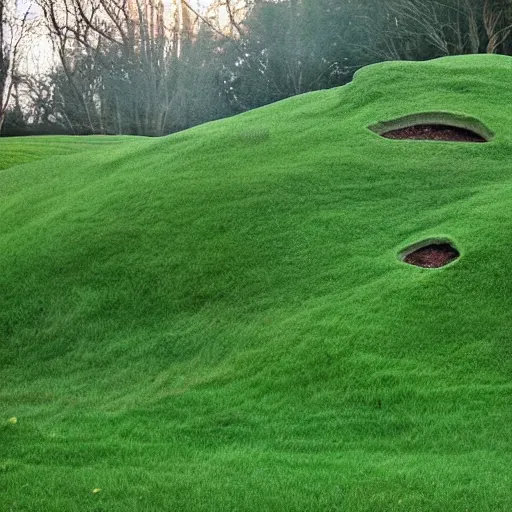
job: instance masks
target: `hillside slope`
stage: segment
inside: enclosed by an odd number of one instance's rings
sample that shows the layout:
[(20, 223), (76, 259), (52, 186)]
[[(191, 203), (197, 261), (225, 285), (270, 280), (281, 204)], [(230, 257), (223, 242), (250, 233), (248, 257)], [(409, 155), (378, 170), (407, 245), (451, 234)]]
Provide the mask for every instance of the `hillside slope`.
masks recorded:
[[(383, 63), (363, 69), (347, 87), (309, 94), (161, 139), (123, 139), (92, 151), (52, 150), (52, 138), (45, 138), (44, 159), (12, 157), (0, 172), (0, 486), (3, 509), (30, 511), (394, 511), (506, 511), (512, 509), (511, 309), (512, 133), (512, 57), (466, 56), (419, 63)], [(486, 144), (384, 139), (367, 128), (372, 124), (424, 112), (449, 112), (479, 120), (494, 134)], [(438, 237), (451, 239), (462, 257), (439, 270), (418, 268), (399, 261), (398, 253), (413, 242)], [(0, 140), (0, 154), (16, 155), (24, 140)]]

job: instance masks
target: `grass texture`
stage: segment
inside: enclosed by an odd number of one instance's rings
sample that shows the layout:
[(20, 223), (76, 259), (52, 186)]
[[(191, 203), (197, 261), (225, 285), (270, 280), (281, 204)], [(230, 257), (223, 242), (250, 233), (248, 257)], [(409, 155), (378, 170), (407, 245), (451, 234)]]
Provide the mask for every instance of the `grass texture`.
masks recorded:
[[(0, 510), (44, 512), (215, 511), (367, 511), (492, 512), (512, 510), (512, 320), (512, 162), (512, 57), (466, 55), (421, 63), (391, 62), (363, 68), (346, 87), (304, 95), (161, 139), (48, 137), (0, 140)], [(367, 126), (430, 110), (476, 118), (495, 134), (492, 142), (481, 144), (383, 139)], [(450, 238), (461, 253), (461, 259), (439, 270), (423, 269), (404, 264), (397, 256), (402, 249), (425, 238)]]

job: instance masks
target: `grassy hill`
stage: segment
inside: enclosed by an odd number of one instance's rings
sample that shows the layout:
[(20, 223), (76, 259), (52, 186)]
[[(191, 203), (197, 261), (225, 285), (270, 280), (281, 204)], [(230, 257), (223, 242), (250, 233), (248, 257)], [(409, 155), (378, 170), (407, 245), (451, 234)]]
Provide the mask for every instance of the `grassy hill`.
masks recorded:
[[(511, 57), (467, 56), (417, 63), (384, 63), (362, 69), (348, 86), (301, 96), (162, 139), (52, 138), (0, 139), (0, 510), (45, 512), (210, 511), (512, 511), (512, 361), (511, 328), (512, 118)], [(388, 140), (366, 127), (419, 112), (449, 112), (478, 119), (495, 135), (487, 144)], [(429, 237), (448, 237), (462, 254), (456, 262), (439, 269), (423, 269), (402, 263), (396, 255), (408, 245)]]

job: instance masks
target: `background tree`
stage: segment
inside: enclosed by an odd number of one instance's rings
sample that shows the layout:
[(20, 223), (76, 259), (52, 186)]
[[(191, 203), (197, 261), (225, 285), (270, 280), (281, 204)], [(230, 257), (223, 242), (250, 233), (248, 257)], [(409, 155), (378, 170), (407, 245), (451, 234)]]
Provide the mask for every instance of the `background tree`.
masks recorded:
[(342, 85), (348, 82), (356, 69), (370, 62), (372, 58), (362, 45), (353, 44), (359, 39), (354, 21), (358, 18), (360, 8), (357, 3), (326, 0), (289, 0), (280, 2), (258, 1), (244, 22), (244, 29), (240, 43), (244, 52), (232, 52), (229, 81), (233, 106), (237, 112), (294, 95), (318, 89)]
[(476, 53), (510, 53), (511, 48), (512, 12), (512, 0), (438, 0), (430, 2), (419, 0), (390, 0), (382, 4), (380, 16), (375, 16), (375, 12), (366, 16), (366, 30), (379, 35), (373, 42), (372, 49), (379, 59), (390, 60), (421, 60), (443, 56)]
[(11, 100), (13, 92), (19, 82), (19, 76), (20, 72), (19, 67), (23, 46), (23, 41), (28, 35), (33, 25), (30, 18), (32, 3), (24, 4), (23, 11), (18, 0), (0, 0), (0, 133), (6, 118), (7, 110)]
[(0, 0), (2, 24), (0, 66), (1, 115), (5, 118), (8, 104), (13, 111), (10, 119), (33, 125), (78, 134), (98, 133), (109, 134), (163, 135), (214, 119), (231, 115), (301, 93), (346, 84), (359, 67), (382, 60), (424, 60), (443, 56), (483, 52), (512, 54), (512, 0), (212, 0), (206, 10), (200, 10), (189, 0), (34, 0), (42, 7), (47, 31), (60, 62), (44, 77), (28, 73), (20, 74), (16, 64), (23, 41), (13, 35), (29, 34), (29, 19), (17, 14), (16, 0)]
[(167, 17), (161, 0), (135, 0), (131, 1), (111, 0), (38, 0), (44, 11), (46, 22), (52, 38), (55, 42), (61, 63), (61, 75), (65, 76), (69, 84), (69, 92), (73, 91), (76, 102), (80, 104), (91, 132), (110, 133), (129, 133), (151, 135), (162, 135), (172, 101), (172, 91), (168, 86), (172, 79), (172, 63), (179, 58), (191, 27), (181, 1), (177, 0), (174, 12), (169, 12)]

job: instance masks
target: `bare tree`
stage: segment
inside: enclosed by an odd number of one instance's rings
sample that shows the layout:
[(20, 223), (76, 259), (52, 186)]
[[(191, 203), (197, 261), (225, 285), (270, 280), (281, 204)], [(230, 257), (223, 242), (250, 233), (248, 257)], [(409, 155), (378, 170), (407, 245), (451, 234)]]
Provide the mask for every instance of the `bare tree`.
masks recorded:
[[(169, 85), (175, 60), (180, 57), (184, 42), (190, 36), (193, 29), (186, 3), (181, 0), (174, 0), (173, 5), (165, 11), (162, 0), (37, 0), (43, 9), (47, 25), (69, 82), (76, 90), (78, 100), (86, 114), (88, 124), (92, 132), (103, 131), (104, 114), (107, 109), (115, 111), (118, 133), (129, 131), (139, 134), (152, 135), (161, 135), (174, 100)], [(97, 80), (101, 83), (96, 90), (90, 89), (88, 98), (79, 90), (77, 74), (81, 70), (75, 66), (77, 52), (88, 57), (97, 70)], [(108, 95), (107, 86), (112, 86), (116, 91)]]
[(243, 22), (254, 5), (254, 0), (217, 0), (211, 2), (205, 14), (205, 18), (207, 19), (209, 24), (226, 37), (235, 38), (240, 38), (244, 33)]
[[(418, 58), (419, 45), (423, 44), (433, 49), (439, 55), (447, 55), (485, 52), (494, 54), (502, 49), (512, 32), (512, 0), (434, 0), (426, 2), (422, 0), (391, 0), (386, 5), (388, 20), (392, 22), (390, 28), (384, 32), (385, 36), (381, 57), (394, 59), (411, 58)], [(431, 51), (427, 49), (426, 54), (431, 55)]]
[(501, 45), (505, 42), (510, 35), (512, 30), (512, 1), (508, 0), (485, 0), (483, 8), (483, 22), (488, 40), (486, 48), (487, 53), (496, 53)]
[(23, 41), (29, 35), (32, 25), (30, 17), (32, 6), (30, 2), (24, 5), (23, 10), (21, 10), (21, 5), (18, 0), (0, 0), (0, 132), (1, 132), (5, 119), (8, 107), (18, 83), (20, 59), (22, 55)]

